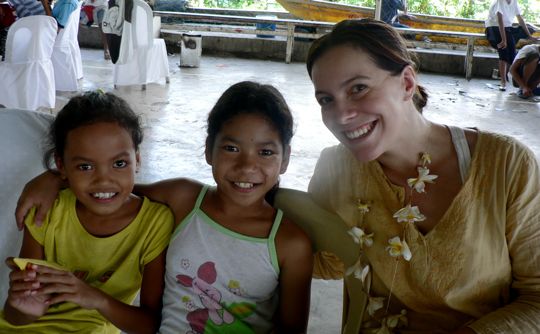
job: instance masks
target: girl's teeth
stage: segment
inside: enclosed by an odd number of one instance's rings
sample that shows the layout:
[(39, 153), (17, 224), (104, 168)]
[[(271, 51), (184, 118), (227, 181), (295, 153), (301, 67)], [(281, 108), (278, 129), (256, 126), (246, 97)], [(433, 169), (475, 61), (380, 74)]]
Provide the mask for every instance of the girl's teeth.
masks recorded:
[(109, 199), (113, 197), (116, 194), (112, 192), (108, 192), (106, 193), (93, 193), (92, 196), (99, 199)]
[(247, 189), (253, 188), (253, 183), (239, 182), (238, 182), (233, 183), (238, 187), (240, 188)]

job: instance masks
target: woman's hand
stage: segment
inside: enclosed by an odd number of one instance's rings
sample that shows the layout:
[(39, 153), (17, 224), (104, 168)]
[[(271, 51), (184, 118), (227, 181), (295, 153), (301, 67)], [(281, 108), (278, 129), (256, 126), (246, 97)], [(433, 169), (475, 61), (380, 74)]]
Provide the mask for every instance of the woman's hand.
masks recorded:
[(35, 223), (39, 227), (45, 218), (48, 211), (52, 207), (60, 189), (64, 186), (64, 183), (60, 176), (49, 171), (45, 171), (45, 172), (35, 177), (26, 184), (19, 198), (15, 214), (18, 229), (22, 231), (25, 218), (32, 207), (36, 206)]

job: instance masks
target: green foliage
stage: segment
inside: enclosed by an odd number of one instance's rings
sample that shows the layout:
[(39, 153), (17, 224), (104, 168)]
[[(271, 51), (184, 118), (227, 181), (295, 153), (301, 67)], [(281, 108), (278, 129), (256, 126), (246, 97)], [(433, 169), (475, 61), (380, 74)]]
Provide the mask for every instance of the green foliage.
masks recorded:
[[(493, 0), (407, 0), (409, 12), (444, 16), (480, 19), (485, 19), (488, 13), (489, 7)], [(263, 10), (279, 8), (275, 0), (190, 0), (191, 5), (219, 8), (233, 8), (254, 9)], [(540, 0), (517, 0), (522, 11), (523, 16), (527, 22), (538, 22), (540, 17)], [(370, 7), (375, 7), (376, 0), (326, 0), (333, 2)]]

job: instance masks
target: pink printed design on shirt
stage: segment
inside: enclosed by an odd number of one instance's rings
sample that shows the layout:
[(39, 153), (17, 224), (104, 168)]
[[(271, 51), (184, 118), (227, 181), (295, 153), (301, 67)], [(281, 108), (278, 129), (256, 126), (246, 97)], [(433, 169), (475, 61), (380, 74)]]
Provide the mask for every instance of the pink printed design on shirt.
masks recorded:
[(187, 319), (192, 329), (198, 333), (203, 333), (209, 318), (215, 325), (230, 324), (235, 320), (233, 315), (226, 310), (220, 303), (222, 297), (220, 291), (211, 285), (217, 280), (217, 273), (214, 262), (204, 262), (199, 268), (197, 272), (197, 277), (192, 277), (185, 275), (176, 275), (177, 281), (185, 287), (190, 287), (199, 297), (202, 304), (205, 308), (195, 310), (188, 313)]

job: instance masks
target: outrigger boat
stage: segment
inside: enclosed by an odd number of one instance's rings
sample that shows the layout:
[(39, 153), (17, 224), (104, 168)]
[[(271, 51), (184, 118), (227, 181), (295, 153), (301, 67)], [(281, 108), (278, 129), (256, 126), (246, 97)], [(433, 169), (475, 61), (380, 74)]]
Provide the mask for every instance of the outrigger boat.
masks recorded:
[[(343, 4), (317, 0), (277, 0), (287, 11), (298, 18), (308, 20), (328, 22), (338, 22), (345, 19), (364, 18), (374, 17), (375, 8)], [(421, 29), (449, 31), (476, 33), (484, 33), (485, 28), (483, 20), (447, 17), (419, 14), (414, 13), (412, 16), (402, 15), (399, 18), (400, 23), (406, 24), (412, 28)], [(447, 38), (439, 36), (428, 36), (432, 41), (453, 43), (465, 41), (454, 38)], [(477, 41), (477, 44), (485, 44), (483, 42), (487, 45), (487, 41)], [(535, 36), (540, 36), (537, 32)]]

